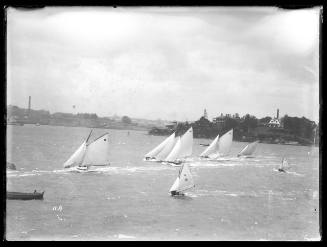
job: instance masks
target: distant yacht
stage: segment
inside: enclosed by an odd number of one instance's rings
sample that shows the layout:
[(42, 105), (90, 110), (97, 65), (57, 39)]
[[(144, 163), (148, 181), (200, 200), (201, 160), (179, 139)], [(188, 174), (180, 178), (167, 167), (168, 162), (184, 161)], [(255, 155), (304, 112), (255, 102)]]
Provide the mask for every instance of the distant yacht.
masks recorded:
[(249, 157), (255, 152), (257, 145), (259, 142), (260, 141), (256, 141), (254, 142), (253, 142), (249, 144), (242, 150), (240, 152), (237, 156), (238, 157), (242, 156)]
[(88, 169), (90, 166), (110, 166), (108, 154), (109, 148), (109, 135), (107, 132), (90, 143), (88, 142), (92, 132), (92, 129), (88, 137), (74, 153), (70, 157), (64, 164), (64, 168), (76, 167), (76, 169), (84, 171)]
[(284, 172), (285, 173), (287, 168), (289, 168), (289, 166), (288, 162), (286, 158), (283, 158), (280, 166), (278, 169), (279, 172)]
[(175, 132), (167, 138), (161, 143), (145, 155), (145, 161), (154, 161), (167, 163), (173, 165), (179, 165), (188, 157), (192, 155), (193, 137), (193, 130), (191, 126), (182, 136), (175, 137)]
[(219, 138), (219, 134), (212, 142), (200, 155), (200, 157), (205, 158), (213, 159), (217, 159), (224, 156), (228, 155), (230, 151), (232, 145), (233, 135), (233, 129), (232, 129)]

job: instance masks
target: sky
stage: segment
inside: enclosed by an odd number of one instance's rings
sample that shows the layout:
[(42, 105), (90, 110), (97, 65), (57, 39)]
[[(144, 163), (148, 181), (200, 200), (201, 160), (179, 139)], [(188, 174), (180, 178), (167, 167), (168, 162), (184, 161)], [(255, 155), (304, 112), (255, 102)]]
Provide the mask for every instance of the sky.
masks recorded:
[(248, 113), (259, 118), (267, 116), (275, 117), (278, 107), (281, 116), (287, 115), (307, 118), (319, 122), (319, 37), (320, 7), (297, 10), (285, 10), (274, 7), (65, 7), (48, 7), (42, 9), (28, 10), (11, 8), (7, 8), (7, 105), (14, 105), (24, 108), (28, 107), (28, 95), (32, 98), (31, 108), (49, 110), (51, 114), (56, 112), (85, 113), (95, 113), (100, 117), (116, 115), (138, 118), (186, 121), (196, 121), (202, 116), (205, 108), (210, 119), (222, 114), (231, 114), (238, 113), (242, 116)]

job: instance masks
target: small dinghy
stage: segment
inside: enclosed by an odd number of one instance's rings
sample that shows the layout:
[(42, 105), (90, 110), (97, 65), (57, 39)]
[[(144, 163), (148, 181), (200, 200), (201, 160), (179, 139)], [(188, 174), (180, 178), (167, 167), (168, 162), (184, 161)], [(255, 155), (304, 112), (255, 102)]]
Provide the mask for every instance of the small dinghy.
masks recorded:
[(44, 190), (42, 193), (36, 192), (36, 190), (35, 189), (34, 193), (15, 192), (7, 192), (7, 199), (12, 200), (43, 200)]
[(183, 164), (179, 172), (179, 174), (174, 183), (170, 189), (171, 196), (184, 196), (184, 194), (183, 192), (191, 188), (195, 187), (195, 186), (191, 172), (188, 164)]

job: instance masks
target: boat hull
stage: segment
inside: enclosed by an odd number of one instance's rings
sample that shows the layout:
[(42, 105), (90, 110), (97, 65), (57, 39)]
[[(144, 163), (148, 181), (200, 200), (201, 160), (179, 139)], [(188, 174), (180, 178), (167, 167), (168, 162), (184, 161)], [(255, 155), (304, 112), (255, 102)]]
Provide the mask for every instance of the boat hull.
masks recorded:
[(12, 200), (43, 200), (43, 198), (44, 192), (40, 193), (37, 192), (33, 193), (15, 192), (7, 192), (7, 199)]

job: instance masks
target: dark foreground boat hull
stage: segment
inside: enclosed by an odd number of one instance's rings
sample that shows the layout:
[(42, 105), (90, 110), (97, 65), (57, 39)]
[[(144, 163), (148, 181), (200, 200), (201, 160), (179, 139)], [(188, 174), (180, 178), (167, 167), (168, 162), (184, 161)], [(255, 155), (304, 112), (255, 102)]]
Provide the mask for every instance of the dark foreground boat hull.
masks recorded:
[(43, 197), (44, 191), (41, 193), (36, 192), (32, 193), (14, 192), (7, 192), (7, 199), (12, 200), (43, 200)]

